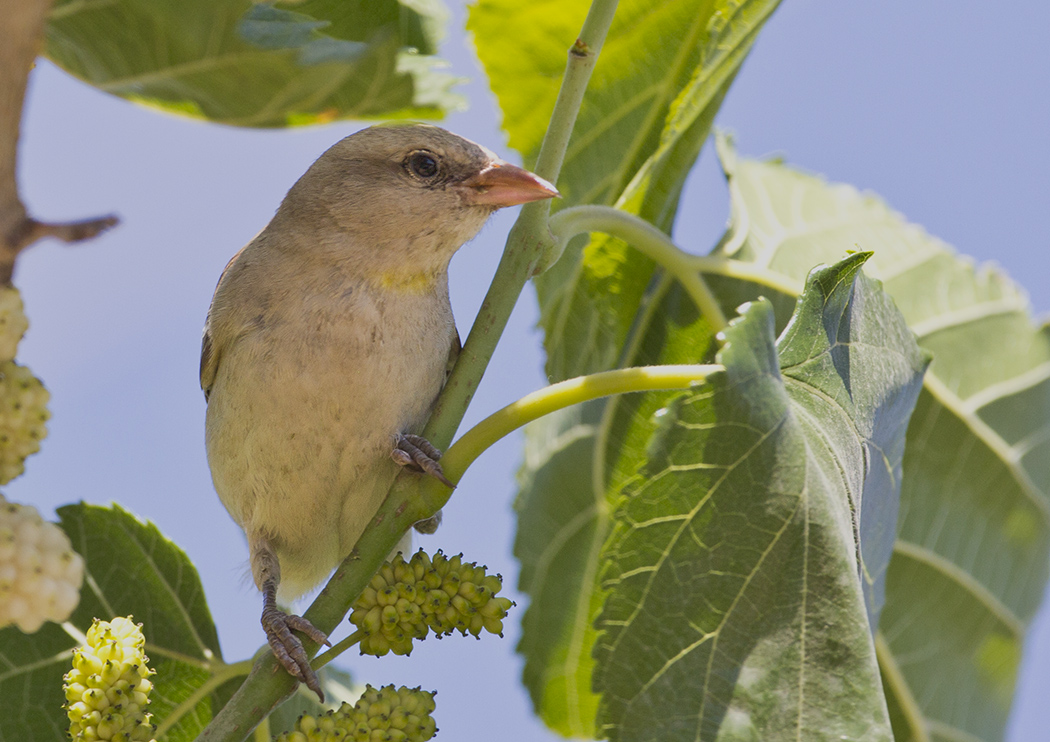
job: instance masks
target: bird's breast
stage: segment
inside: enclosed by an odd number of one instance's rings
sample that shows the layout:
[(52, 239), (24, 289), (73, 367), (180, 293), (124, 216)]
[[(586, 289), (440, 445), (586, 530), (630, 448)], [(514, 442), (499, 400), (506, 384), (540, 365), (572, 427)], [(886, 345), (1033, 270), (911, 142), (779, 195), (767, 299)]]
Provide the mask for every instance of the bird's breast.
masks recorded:
[(293, 414), (286, 419), (288, 427), (305, 427), (323, 419), (331, 423), (346, 421), (363, 433), (391, 435), (422, 423), (443, 383), (447, 357), (455, 330), (447, 296), (420, 293), (416, 290), (402, 292), (376, 291), (366, 286), (343, 287), (337, 301), (331, 296), (301, 296), (294, 311), (261, 313), (221, 361), (219, 377), (232, 392), (250, 399), (261, 416), (276, 424), (271, 406)]
[(419, 432), (444, 381), (446, 362), (455, 330), (447, 295), (377, 292), (368, 287), (346, 286), (337, 302), (332, 297), (300, 296), (290, 312), (261, 314), (254, 322), (245, 322), (240, 335), (223, 349), (208, 406), (207, 449), (217, 491), (232, 516), (248, 531), (255, 529), (279, 536), (288, 544), (321, 538), (326, 529), (335, 529), (333, 550), (343, 549), (372, 516), (397, 468), (389, 456), (396, 432)]

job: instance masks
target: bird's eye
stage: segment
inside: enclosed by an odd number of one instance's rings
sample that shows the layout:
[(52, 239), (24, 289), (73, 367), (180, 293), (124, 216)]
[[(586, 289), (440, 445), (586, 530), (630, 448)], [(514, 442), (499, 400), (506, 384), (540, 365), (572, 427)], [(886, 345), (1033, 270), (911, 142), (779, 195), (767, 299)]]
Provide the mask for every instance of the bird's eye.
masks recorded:
[(422, 178), (428, 179), (434, 177), (438, 172), (439, 168), (437, 160), (434, 156), (429, 153), (422, 151), (412, 153), (408, 158), (407, 163), (410, 170), (416, 175)]

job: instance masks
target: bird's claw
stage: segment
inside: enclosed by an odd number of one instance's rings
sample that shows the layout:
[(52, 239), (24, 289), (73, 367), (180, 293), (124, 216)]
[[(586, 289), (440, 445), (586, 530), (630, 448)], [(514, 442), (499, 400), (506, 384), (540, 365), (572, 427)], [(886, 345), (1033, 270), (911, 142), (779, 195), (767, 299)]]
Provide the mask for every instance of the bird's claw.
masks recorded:
[(317, 674), (310, 665), (308, 657), (300, 639), (292, 634), (292, 630), (299, 631), (317, 643), (331, 646), (326, 635), (315, 627), (306, 619), (296, 615), (290, 615), (274, 607), (265, 607), (261, 620), (269, 645), (278, 661), (288, 673), (302, 682), (324, 702), (324, 696)]
[(391, 453), (392, 458), (400, 465), (414, 471), (425, 473), (434, 477), (451, 489), (455, 488), (454, 484), (446, 478), (438, 461), (441, 457), (441, 453), (423, 437), (417, 435), (403, 434), (397, 434), (395, 441), (395, 447)]

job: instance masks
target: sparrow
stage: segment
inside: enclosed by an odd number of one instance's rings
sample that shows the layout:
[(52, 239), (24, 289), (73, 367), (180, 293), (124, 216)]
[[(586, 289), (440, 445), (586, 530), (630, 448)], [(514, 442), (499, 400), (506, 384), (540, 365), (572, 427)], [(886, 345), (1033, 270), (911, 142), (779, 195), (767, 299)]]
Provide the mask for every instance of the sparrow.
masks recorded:
[(222, 504), (246, 534), (252, 578), (263, 595), (262, 625), (275, 656), (290, 674), (324, 697), (295, 629), (321, 644), (328, 638), (305, 619), (277, 608), (319, 584), (350, 553), (402, 467), (434, 475), (448, 484), (437, 461), (441, 454), (419, 435), (460, 347), (448, 294), (448, 263), (461, 245), (473, 238), (496, 209), (560, 195), (549, 182), (440, 127), (420, 124), (389, 124), (367, 128), (343, 139), (326, 151), (289, 190), (267, 227), (230, 260), (218, 282), (203, 334), (199, 379), (207, 401), (205, 445), (214, 485)]

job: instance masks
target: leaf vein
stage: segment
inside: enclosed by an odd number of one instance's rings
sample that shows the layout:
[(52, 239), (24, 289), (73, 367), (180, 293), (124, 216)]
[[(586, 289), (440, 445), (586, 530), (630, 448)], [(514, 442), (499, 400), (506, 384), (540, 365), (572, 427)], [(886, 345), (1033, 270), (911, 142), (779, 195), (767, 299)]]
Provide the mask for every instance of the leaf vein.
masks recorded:
[(961, 408), (971, 413), (1002, 398), (1034, 388), (1044, 381), (1050, 380), (1050, 361), (1046, 361), (1014, 377), (991, 384), (976, 392), (962, 401)]
[(1020, 489), (1041, 514), (1046, 522), (1050, 524), (1050, 504), (1047, 500), (1047, 494), (1036, 485), (1020, 463), (1017, 457), (998, 432), (974, 414), (965, 410), (960, 398), (952, 391), (935, 374), (927, 372), (924, 382), (926, 389), (948, 409), (956, 412), (964, 423), (970, 428), (976, 438), (992, 449), (1004, 462), (1018, 483)]
[(1007, 628), (1016, 639), (1023, 640), (1025, 633), (1025, 623), (1008, 607), (1003, 603), (987, 588), (965, 570), (953, 562), (925, 546), (898, 539), (894, 546), (894, 553), (928, 566), (945, 575), (969, 593), (980, 603), (1002, 624)]
[(973, 323), (985, 319), (1016, 313), (1026, 314), (1028, 304), (1015, 298), (1008, 298), (968, 306), (951, 311), (938, 314), (928, 319), (909, 324), (910, 328), (918, 338), (922, 339), (938, 332)]

